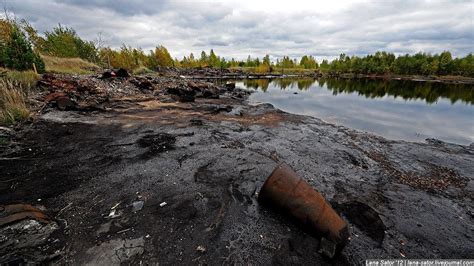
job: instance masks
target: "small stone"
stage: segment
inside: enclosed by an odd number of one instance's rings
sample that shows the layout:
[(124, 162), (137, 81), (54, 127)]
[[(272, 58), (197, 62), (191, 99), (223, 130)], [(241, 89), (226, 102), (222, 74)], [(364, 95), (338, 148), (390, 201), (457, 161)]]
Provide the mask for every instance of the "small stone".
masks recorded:
[(206, 248), (203, 246), (199, 245), (196, 249), (198, 251), (202, 253), (206, 252)]
[(161, 204), (160, 202), (160, 207), (163, 207), (167, 205), (167, 203), (166, 202), (162, 202)]

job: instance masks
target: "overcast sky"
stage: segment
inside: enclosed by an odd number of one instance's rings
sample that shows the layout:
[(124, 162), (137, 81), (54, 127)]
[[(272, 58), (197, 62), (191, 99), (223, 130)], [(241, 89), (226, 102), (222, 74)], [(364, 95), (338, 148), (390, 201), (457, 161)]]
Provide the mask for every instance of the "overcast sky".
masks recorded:
[(89, 40), (95, 40), (100, 31), (106, 44), (112, 47), (118, 47), (123, 43), (148, 50), (159, 44), (166, 46), (174, 57), (181, 57), (192, 52), (197, 56), (201, 51), (213, 48), (217, 54), (242, 59), (250, 55), (260, 57), (268, 53), (274, 58), (284, 55), (298, 57), (304, 54), (311, 54), (319, 59), (338, 56), (342, 52), (351, 55), (363, 55), (381, 50), (397, 53), (414, 53), (420, 51), (438, 53), (444, 50), (450, 50), (455, 56), (463, 56), (474, 51), (474, 0), (458, 1), (454, 0), (448, 1), (424, 0), (415, 1), (397, 0), (348, 1), (336, 0), (323, 1), (307, 0), (276, 1), (272, 0), (227, 0), (188, 1), (106, 0), (2, 0), (17, 17), (27, 19), (41, 32), (50, 29), (59, 23), (74, 28), (80, 36)]

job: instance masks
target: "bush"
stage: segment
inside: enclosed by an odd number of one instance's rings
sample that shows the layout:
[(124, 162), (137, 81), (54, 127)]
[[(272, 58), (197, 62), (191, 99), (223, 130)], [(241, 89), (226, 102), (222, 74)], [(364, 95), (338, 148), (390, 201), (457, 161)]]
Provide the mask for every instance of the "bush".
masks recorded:
[(13, 22), (9, 22), (10, 27), (9, 32), (9, 38), (5, 41), (0, 44), (0, 66), (21, 71), (26, 70), (33, 70), (35, 65), (38, 72), (43, 73), (45, 69), (44, 63), (38, 54), (33, 51), (31, 44), (26, 36), (17, 25)]
[(87, 41), (82, 40), (72, 28), (63, 27), (60, 25), (54, 28), (51, 32), (45, 32), (46, 38), (42, 44), (41, 51), (49, 55), (60, 57), (74, 58), (78, 57), (87, 60), (91, 62), (98, 62), (98, 52), (93, 42)]
[(27, 120), (29, 116), (29, 111), (26, 104), (25, 100), (25, 96), (22, 88), (20, 84), (15, 82), (4, 80), (0, 80), (0, 124), (5, 125), (10, 125), (19, 122)]
[(260, 64), (259, 66), (255, 67), (255, 72), (258, 73), (269, 73), (270, 71), (270, 66), (265, 64)]

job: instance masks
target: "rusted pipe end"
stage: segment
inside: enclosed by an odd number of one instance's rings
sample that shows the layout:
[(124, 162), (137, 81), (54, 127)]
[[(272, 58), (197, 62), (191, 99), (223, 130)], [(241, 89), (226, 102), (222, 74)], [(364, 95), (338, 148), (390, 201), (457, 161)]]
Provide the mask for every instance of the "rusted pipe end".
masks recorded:
[(321, 194), (309, 185), (306, 181), (301, 178), (286, 163), (280, 163), (274, 170), (267, 179), (261, 189), (258, 197), (259, 201), (282, 210), (287, 213), (296, 218), (309, 228), (312, 232), (333, 242), (339, 247), (343, 247), (348, 240), (349, 234), (347, 224), (334, 210)]

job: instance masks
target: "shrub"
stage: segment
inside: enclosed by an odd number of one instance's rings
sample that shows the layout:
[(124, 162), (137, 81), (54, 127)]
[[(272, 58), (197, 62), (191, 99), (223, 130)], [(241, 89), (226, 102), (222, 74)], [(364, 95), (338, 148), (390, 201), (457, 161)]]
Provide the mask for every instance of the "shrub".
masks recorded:
[(255, 72), (258, 73), (269, 73), (270, 71), (270, 66), (265, 64), (260, 64), (259, 66), (255, 67)]
[(0, 66), (21, 71), (24, 70), (32, 70), (35, 66), (38, 72), (44, 72), (44, 63), (38, 54), (33, 51), (32, 46), (25, 34), (18, 25), (14, 22), (2, 20), (2, 35), (8, 36), (0, 42)]
[(93, 62), (98, 62), (98, 52), (93, 42), (87, 41), (82, 40), (77, 34), (74, 29), (65, 27), (60, 25), (49, 32), (45, 32), (46, 37), (41, 47), (41, 51), (49, 55), (60, 57), (64, 57), (73, 58), (77, 57)]
[(10, 125), (19, 122), (27, 120), (29, 116), (29, 111), (26, 104), (25, 100), (25, 96), (22, 88), (20, 84), (10, 81), (4, 80), (0, 80), (0, 124), (5, 125)]

